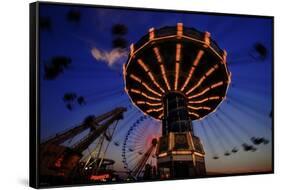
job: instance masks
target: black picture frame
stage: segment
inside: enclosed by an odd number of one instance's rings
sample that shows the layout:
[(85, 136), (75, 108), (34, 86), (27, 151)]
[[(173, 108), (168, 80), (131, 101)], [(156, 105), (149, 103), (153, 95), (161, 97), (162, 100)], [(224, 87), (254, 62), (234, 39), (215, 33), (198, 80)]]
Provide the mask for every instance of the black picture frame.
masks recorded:
[[(40, 183), (39, 174), (39, 168), (40, 160), (39, 155), (40, 147), (40, 79), (39, 74), (40, 66), (39, 62), (40, 58), (39, 49), (40, 45), (39, 36), (40, 35), (39, 28), (39, 22), (40, 6), (43, 5), (66, 6), (76, 6), (98, 8), (106, 8), (122, 10), (131, 10), (163, 12), (191, 13), (194, 14), (225, 16), (226, 15), (237, 17), (244, 17), (263, 18), (270, 19), (272, 22), (272, 68), (272, 88), (272, 135), (272, 171), (266, 172), (242, 173), (231, 174), (227, 174), (223, 175), (223, 177), (230, 176), (250, 175), (261, 174), (270, 174), (274, 173), (274, 17), (272, 16), (253, 15), (241, 14), (232, 14), (226, 13), (206, 12), (193, 11), (181, 10), (172, 10), (149, 8), (123, 7), (117, 6), (82, 4), (63, 3), (47, 2), (35, 2), (30, 4), (30, 17), (29, 22), (30, 30), (29, 28), (30, 42), (30, 78), (29, 85), (30, 83), (29, 109), (29, 120), (30, 124), (29, 131), (29, 149), (30, 147), (29, 156), (29, 185), (34, 188), (58, 187), (75, 186), (92, 185), (88, 184), (67, 185), (63, 184), (58, 186), (49, 186), (48, 184), (44, 184)], [(212, 176), (206, 176), (194, 177), (197, 178), (205, 178), (222, 177), (221, 175), (214, 175)], [(119, 182), (108, 182), (106, 183), (96, 183), (93, 185), (102, 184), (110, 184), (121, 183)], [(171, 180), (178, 180), (176, 179), (168, 179)], [(161, 181), (159, 178), (157, 181)], [(142, 182), (141, 180), (136, 182)], [(189, 178), (192, 179), (193, 177)]]

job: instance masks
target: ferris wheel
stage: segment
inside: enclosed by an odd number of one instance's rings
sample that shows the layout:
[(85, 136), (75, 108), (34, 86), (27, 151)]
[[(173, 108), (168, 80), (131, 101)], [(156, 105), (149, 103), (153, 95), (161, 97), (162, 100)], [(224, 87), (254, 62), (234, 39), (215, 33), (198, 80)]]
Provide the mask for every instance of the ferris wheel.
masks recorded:
[(131, 177), (136, 178), (140, 177), (144, 175), (144, 169), (148, 167), (152, 167), (155, 171), (156, 161), (156, 150), (157, 146), (158, 138), (161, 134), (161, 123), (158, 121), (152, 119), (147, 116), (143, 115), (138, 118), (130, 127), (126, 134), (123, 144), (122, 149), (122, 161), (124, 165), (124, 169), (126, 169)]

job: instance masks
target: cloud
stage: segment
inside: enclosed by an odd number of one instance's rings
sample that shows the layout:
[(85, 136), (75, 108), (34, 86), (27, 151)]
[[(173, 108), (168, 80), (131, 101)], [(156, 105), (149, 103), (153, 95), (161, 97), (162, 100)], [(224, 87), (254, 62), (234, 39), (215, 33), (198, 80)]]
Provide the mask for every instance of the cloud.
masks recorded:
[(110, 51), (101, 50), (97, 48), (93, 47), (91, 51), (92, 56), (98, 61), (102, 61), (106, 63), (109, 67), (111, 67), (115, 64), (117, 63), (122, 59), (126, 57), (127, 57), (128, 53), (127, 51), (117, 48), (113, 49)]

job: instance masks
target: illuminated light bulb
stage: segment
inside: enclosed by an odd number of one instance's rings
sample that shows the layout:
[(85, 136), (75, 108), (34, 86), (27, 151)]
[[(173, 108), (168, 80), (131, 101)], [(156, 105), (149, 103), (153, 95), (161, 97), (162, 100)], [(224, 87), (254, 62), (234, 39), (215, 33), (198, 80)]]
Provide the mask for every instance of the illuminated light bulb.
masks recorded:
[(204, 39), (204, 43), (205, 41), (204, 47), (209, 47), (210, 45), (210, 33), (209, 32), (205, 32)]
[(153, 103), (147, 102), (145, 103), (151, 106), (162, 106), (162, 103)]
[(132, 74), (130, 74), (130, 78), (134, 79), (136, 81), (141, 83), (141, 79), (140, 79), (134, 75)]
[(183, 23), (177, 23), (177, 36), (181, 37), (183, 34)]
[(153, 48), (153, 49), (157, 59), (160, 64), (162, 61), (159, 51), (160, 50), (156, 47)]
[(176, 62), (179, 62), (180, 61), (181, 51), (181, 44), (178, 43), (176, 46)]
[(130, 89), (130, 91), (134, 93), (140, 94), (142, 93), (138, 90), (134, 89)]
[(203, 108), (201, 109), (210, 110), (212, 109), (209, 107), (204, 106), (205, 107), (201, 107)]
[(209, 76), (218, 68), (218, 64), (215, 65), (215, 66), (210, 69), (209, 68), (209, 72), (208, 70), (207, 73), (202, 77), (201, 78), (197, 84), (189, 90), (186, 94), (187, 96), (189, 94), (202, 84), (205, 79)]
[(164, 64), (160, 65), (161, 73), (166, 85), (169, 91), (170, 89), (171, 91), (171, 88), (169, 84), (168, 80), (166, 76), (164, 65), (162, 65)]
[(199, 50), (199, 51), (193, 63), (194, 66), (196, 67), (198, 64), (204, 53), (204, 51), (203, 50)]
[(148, 72), (149, 70), (147, 66), (145, 64), (141, 59), (138, 59), (137, 61), (140, 66), (146, 71), (144, 72)]
[(136, 101), (136, 104), (145, 104), (147, 102), (143, 101)]
[(161, 101), (161, 99), (150, 96), (136, 89), (130, 89), (130, 91), (134, 93), (139, 94), (147, 98), (152, 100)]
[(140, 105), (144, 105), (142, 104), (153, 106), (162, 106), (162, 103), (154, 103), (142, 101), (137, 101), (136, 103)]
[(161, 97), (161, 94), (158, 93), (149, 87), (145, 82), (141, 81), (141, 79), (136, 76), (132, 74), (131, 73), (130, 78), (131, 78), (138, 82), (142, 85), (148, 90), (154, 94), (160, 97)]
[(198, 104), (203, 103), (209, 100), (217, 100), (221, 98), (220, 96), (213, 96), (211, 97), (202, 99), (202, 100), (193, 101), (189, 101), (188, 103), (193, 104)]
[(231, 83), (231, 81), (232, 73), (230, 72), (228, 76), (228, 82)]
[(210, 90), (210, 88), (209, 87), (205, 89), (201, 92), (192, 96), (189, 96), (188, 99), (190, 99), (200, 96), (204, 94)]
[(145, 70), (145, 73), (146, 71), (152, 81), (160, 90), (161, 91), (164, 93), (165, 92), (156, 81), (153, 75), (149, 70), (149, 69), (144, 62), (140, 59), (137, 60), (137, 61), (140, 66)]
[(169, 91), (170, 89), (171, 91), (171, 88), (168, 81), (166, 74), (164, 65), (163, 65), (159, 50), (157, 47), (154, 47), (153, 50), (156, 56), (157, 60), (160, 65), (161, 73), (166, 85)]
[(140, 94), (147, 98), (153, 100), (161, 101), (161, 99), (157, 98), (155, 98), (144, 93), (142, 93)]
[(144, 82), (140, 83), (148, 90), (154, 94), (160, 97), (161, 97), (161, 94), (158, 93), (152, 89)]
[(149, 31), (149, 40), (153, 40), (155, 36), (154, 32), (154, 28), (150, 28)]
[(209, 98), (203, 98), (205, 99), (194, 101), (190, 101), (187, 103), (196, 104), (203, 103), (209, 100), (207, 99)]
[(206, 72), (206, 76), (208, 76), (216, 69), (212, 68)]
[(225, 50), (223, 50), (223, 63), (226, 64), (227, 51)]
[(206, 106), (200, 107), (189, 106), (191, 105), (188, 106), (189, 109), (198, 110), (211, 110), (211, 108)]
[(196, 110), (201, 109), (198, 107), (188, 106), (188, 108)]
[(209, 97), (209, 100), (216, 100), (221, 98), (218, 96), (212, 96), (214, 97)]
[(124, 63), (122, 66), (123, 76), (126, 76), (126, 65)]
[(153, 110), (157, 112), (164, 110), (163, 109), (163, 107), (156, 109)]
[(197, 113), (191, 112), (189, 112), (189, 115), (192, 115), (198, 118), (200, 117)]
[(221, 81), (212, 85), (211, 86), (212, 89), (216, 88), (223, 85), (223, 81)]
[(188, 97), (188, 99), (190, 99), (195, 98), (204, 94), (210, 90), (210, 89), (214, 89), (218, 87), (223, 85), (224, 84), (223, 81), (221, 81), (219, 82), (214, 84), (200, 92), (194, 95)]
[(148, 74), (153, 83), (164, 93), (165, 92), (156, 81), (152, 73), (150, 72), (148, 72)]
[(133, 42), (130, 46), (130, 51), (131, 57), (134, 53), (134, 46)]
[(180, 65), (177, 61), (175, 68), (176, 66), (175, 71), (175, 85), (174, 83), (175, 87), (175, 89), (176, 91), (178, 87), (178, 83), (179, 71), (180, 67), (179, 69)]
[(184, 90), (188, 84), (190, 80), (191, 79), (193, 74), (195, 70), (195, 69), (199, 63), (204, 53), (204, 51), (203, 50), (199, 50), (199, 52), (198, 52), (196, 57), (194, 61), (193, 60), (193, 65), (190, 70), (187, 78), (184, 83), (184, 84), (181, 89), (181, 91), (185, 91)]
[(163, 107), (162, 107), (158, 109), (150, 109), (146, 110), (147, 113), (156, 112), (162, 111), (163, 109)]
[(177, 90), (178, 86), (178, 79), (179, 75), (180, 63), (179, 63), (181, 56), (181, 44), (178, 43), (176, 46), (176, 57), (175, 72), (175, 78), (174, 89)]

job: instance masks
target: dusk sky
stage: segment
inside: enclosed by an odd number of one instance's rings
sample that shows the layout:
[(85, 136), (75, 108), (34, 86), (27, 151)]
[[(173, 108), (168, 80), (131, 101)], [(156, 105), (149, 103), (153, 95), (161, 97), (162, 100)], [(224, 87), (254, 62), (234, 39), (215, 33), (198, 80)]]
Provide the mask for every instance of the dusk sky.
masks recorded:
[[(59, 132), (77, 125), (82, 122), (85, 117), (93, 114), (97, 116), (118, 106), (131, 107), (125, 114), (123, 120), (119, 122), (113, 141), (121, 143), (117, 148), (112, 142), (105, 156), (116, 161), (114, 168), (119, 171), (124, 171), (122, 161), (121, 151), (124, 138), (128, 130), (139, 117), (144, 115), (133, 106), (124, 90), (124, 83), (122, 75), (122, 64), (126, 63), (129, 47), (125, 53), (116, 52), (112, 47), (113, 36), (111, 30), (113, 24), (123, 24), (127, 26), (128, 32), (125, 36), (129, 44), (137, 42), (151, 27), (158, 28), (166, 26), (173, 26), (180, 22), (187, 27), (193, 27), (200, 31), (208, 31), (221, 48), (226, 50), (228, 54), (227, 60), (229, 69), (232, 74), (232, 82), (225, 100), (216, 112), (210, 114), (202, 120), (193, 122), (195, 134), (201, 138), (206, 154), (206, 167), (208, 172), (232, 173), (270, 171), (272, 165), (271, 161), (272, 149), (272, 119), (270, 115), (272, 108), (272, 20), (264, 17), (244, 17), (224, 15), (213, 15), (189, 13), (157, 12), (153, 11), (109, 9), (100, 8), (59, 5), (52, 5), (40, 4), (40, 17), (49, 19), (51, 23), (49, 29), (40, 29), (40, 69), (41, 141)], [(44, 80), (44, 65), (49, 63), (53, 56), (65, 56), (71, 58), (71, 64), (63, 73), (53, 80)], [(161, 122), (147, 119), (138, 125), (144, 130), (143, 135), (144, 142), (137, 141), (141, 147), (146, 148), (150, 145), (145, 142), (152, 137), (161, 135)], [(66, 92), (73, 92), (86, 98), (86, 105), (81, 106), (76, 103), (71, 111), (66, 108), (63, 97)], [(256, 145), (257, 151), (253, 152), (247, 152), (243, 150), (242, 143), (252, 144), (250, 137), (263, 137), (270, 141), (267, 145)], [(253, 45), (258, 42), (262, 44), (267, 48), (267, 57), (263, 60), (254, 59), (252, 55), (257, 55)], [(67, 20), (66, 16), (71, 9), (81, 13), (80, 21), (75, 22)], [(229, 156), (223, 156), (226, 151), (230, 152), (235, 147), (239, 149), (237, 153), (233, 153)], [(217, 160), (212, 159), (214, 155), (219, 156)], [(72, 143), (79, 138), (75, 138)]]

